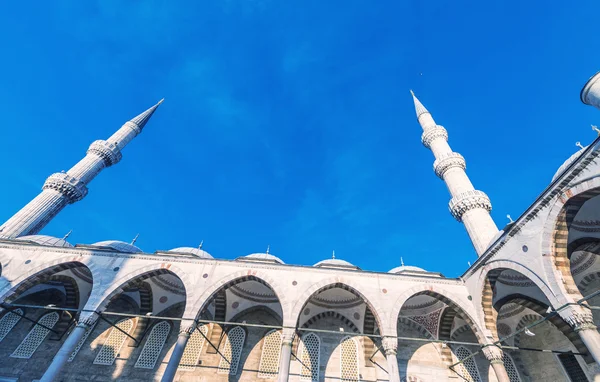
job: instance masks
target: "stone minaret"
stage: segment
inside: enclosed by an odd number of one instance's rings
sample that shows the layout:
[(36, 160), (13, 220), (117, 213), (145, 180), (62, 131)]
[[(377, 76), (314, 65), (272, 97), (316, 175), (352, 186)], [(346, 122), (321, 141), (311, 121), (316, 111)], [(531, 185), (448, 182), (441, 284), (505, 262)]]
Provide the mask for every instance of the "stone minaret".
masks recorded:
[(444, 180), (452, 197), (449, 203), (449, 210), (455, 219), (463, 222), (478, 255), (482, 255), (489, 245), (491, 240), (499, 232), (489, 213), (492, 207), (490, 200), (484, 192), (475, 190), (465, 171), (466, 163), (462, 155), (453, 152), (447, 142), (448, 134), (444, 127), (436, 124), (431, 115), (411, 91), (413, 97), (418, 120), (423, 130), (422, 143), (433, 152), (435, 157), (434, 170), (437, 176)]
[(74, 203), (84, 198), (88, 192), (87, 186), (103, 169), (119, 162), (122, 157), (121, 150), (134, 138), (141, 133), (144, 127), (162, 101), (162, 100), (144, 112), (126, 123), (107, 140), (98, 140), (92, 143), (87, 151), (86, 156), (68, 171), (52, 174), (43, 185), (42, 192), (1, 226), (0, 227), (0, 237), (13, 238), (37, 233), (68, 204)]

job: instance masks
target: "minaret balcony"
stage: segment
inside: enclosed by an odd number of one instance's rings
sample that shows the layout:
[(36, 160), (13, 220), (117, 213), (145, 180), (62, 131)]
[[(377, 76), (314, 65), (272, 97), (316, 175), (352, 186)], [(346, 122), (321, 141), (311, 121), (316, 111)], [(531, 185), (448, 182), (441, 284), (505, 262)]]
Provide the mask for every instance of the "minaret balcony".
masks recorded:
[(461, 154), (455, 152), (451, 152), (442, 156), (434, 161), (433, 167), (436, 175), (442, 179), (446, 171), (452, 168), (458, 167), (465, 171), (466, 167), (466, 162), (464, 158)]
[(433, 141), (439, 138), (443, 138), (446, 142), (448, 139), (448, 134), (445, 128), (440, 125), (436, 125), (435, 127), (427, 129), (423, 132), (421, 139), (424, 146), (430, 148)]
[(68, 199), (68, 203), (73, 203), (82, 199), (88, 194), (88, 190), (84, 183), (80, 181), (80, 180), (65, 173), (56, 173), (48, 177), (43, 187), (44, 190), (51, 189), (59, 192)]
[(477, 190), (471, 190), (459, 194), (451, 199), (449, 203), (449, 208), (450, 212), (455, 219), (460, 222), (464, 214), (470, 210), (479, 208), (484, 209), (488, 212), (490, 212), (492, 208), (491, 202), (488, 196), (484, 192)]
[(100, 157), (104, 162), (107, 168), (108, 167), (117, 163), (121, 160), (122, 154), (119, 148), (114, 144), (104, 140), (97, 140), (92, 143), (87, 151), (87, 154), (94, 154)]

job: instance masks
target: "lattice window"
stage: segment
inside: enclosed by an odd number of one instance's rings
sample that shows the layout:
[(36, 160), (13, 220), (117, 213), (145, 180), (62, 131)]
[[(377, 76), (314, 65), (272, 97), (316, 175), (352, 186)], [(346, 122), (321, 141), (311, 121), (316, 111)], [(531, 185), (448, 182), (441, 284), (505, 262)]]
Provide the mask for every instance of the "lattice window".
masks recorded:
[(276, 330), (272, 330), (264, 337), (261, 357), (259, 366), (258, 375), (259, 378), (273, 378), (278, 375), (280, 353), (282, 342), (281, 334)]
[(95, 322), (92, 326), (88, 328), (80, 340), (71, 354), (68, 360), (68, 362), (72, 362), (80, 350), (91, 333), (92, 333), (96, 326), (97, 322)]
[[(477, 366), (473, 358), (469, 358), (463, 362), (458, 365), (458, 370), (461, 376), (468, 381), (475, 382), (481, 382), (481, 380)], [(457, 348), (454, 352), (455, 355), (458, 360), (462, 360), (471, 355), (471, 352), (462, 346)]]
[(237, 326), (232, 329), (228, 332), (223, 346), (221, 352), (223, 356), (221, 357), (218, 368), (218, 373), (225, 374), (236, 375), (240, 357), (245, 340), (246, 333), (241, 327)]
[(558, 354), (558, 357), (565, 370), (569, 377), (572, 382), (583, 382), (588, 380), (583, 370), (574, 355), (568, 353)]
[(161, 321), (153, 327), (148, 337), (140, 355), (135, 365), (136, 368), (153, 369), (158, 359), (172, 327), (167, 321)]
[(109, 334), (93, 363), (99, 365), (113, 365), (114, 361), (119, 355), (120, 350), (127, 339), (129, 334), (133, 328), (134, 324), (133, 319), (125, 319), (118, 322), (111, 330)]
[(203, 348), (205, 341), (205, 337), (208, 333), (208, 326), (201, 324), (191, 334), (179, 364), (178, 369), (186, 371), (191, 371), (195, 370), (200, 358), (201, 352)]
[(359, 381), (360, 375), (359, 376), (358, 344), (355, 339), (346, 336), (341, 342), (340, 371), (341, 380), (345, 382), (350, 382)]
[(20, 309), (14, 309), (16, 310), (6, 313), (0, 320), (0, 343), (12, 329), (19, 321), (21, 319), (21, 315), (23, 315), (23, 311)]
[(318, 336), (313, 333), (308, 333), (302, 338), (300, 356), (299, 358), (301, 363), (301, 380), (306, 381), (319, 382), (319, 369), (320, 365), (319, 361), (320, 355), (320, 340)]
[(504, 353), (503, 354), (503, 362), (507, 373), (511, 382), (521, 382), (521, 379), (513, 360), (508, 354)]
[[(9, 357), (29, 359), (41, 344), (50, 331), (47, 329), (39, 325), (35, 325), (18, 347)], [(38, 320), (38, 323), (52, 329), (58, 321), (59, 315), (56, 311), (45, 315)]]

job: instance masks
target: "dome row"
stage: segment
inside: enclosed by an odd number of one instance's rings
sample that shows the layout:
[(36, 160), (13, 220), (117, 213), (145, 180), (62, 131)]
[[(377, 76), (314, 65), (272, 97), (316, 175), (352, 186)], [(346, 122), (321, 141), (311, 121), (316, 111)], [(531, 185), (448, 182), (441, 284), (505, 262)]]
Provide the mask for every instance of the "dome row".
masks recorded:
[[(45, 235), (30, 235), (20, 237), (14, 240), (29, 242), (45, 246), (69, 248), (75, 247), (63, 239)], [(141, 249), (132, 244), (120, 241), (111, 240), (94, 243), (90, 247), (113, 250), (124, 253), (144, 253)], [(249, 255), (237, 258), (236, 260), (251, 262), (264, 262), (280, 264), (285, 264), (281, 259), (271, 254), (265, 253), (254, 253)], [(332, 258), (320, 261), (313, 266), (315, 267), (326, 268), (349, 269), (359, 270), (358, 267), (344, 260)], [(186, 255), (190, 254), (200, 258), (210, 259), (214, 258), (209, 253), (198, 248), (188, 247), (178, 247), (165, 252)], [(404, 265), (392, 269), (388, 273), (400, 274), (401, 273), (429, 273), (423, 269), (412, 266), (404, 266)]]

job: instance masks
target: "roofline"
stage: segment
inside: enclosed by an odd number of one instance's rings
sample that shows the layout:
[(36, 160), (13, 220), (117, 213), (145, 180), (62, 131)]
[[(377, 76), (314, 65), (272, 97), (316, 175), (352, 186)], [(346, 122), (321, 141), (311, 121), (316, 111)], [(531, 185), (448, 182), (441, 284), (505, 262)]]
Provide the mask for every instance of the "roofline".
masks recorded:
[[(565, 177), (568, 174), (587, 157), (590, 153), (600, 149), (600, 135), (585, 149), (584, 149), (580, 156), (575, 160), (545, 188), (539, 196), (535, 200), (519, 217), (514, 223), (509, 224), (505, 227), (506, 231), (501, 235), (492, 243), (488, 247), (482, 255), (464, 272), (460, 278), (464, 278), (476, 271), (486, 261), (495, 254), (491, 252), (499, 245), (503, 244), (507, 236), (512, 236), (517, 233), (526, 222), (524, 221), (533, 211), (538, 204), (552, 191), (557, 188), (563, 189), (568, 183), (562, 184)], [(596, 75), (600, 75), (599, 71)]]

